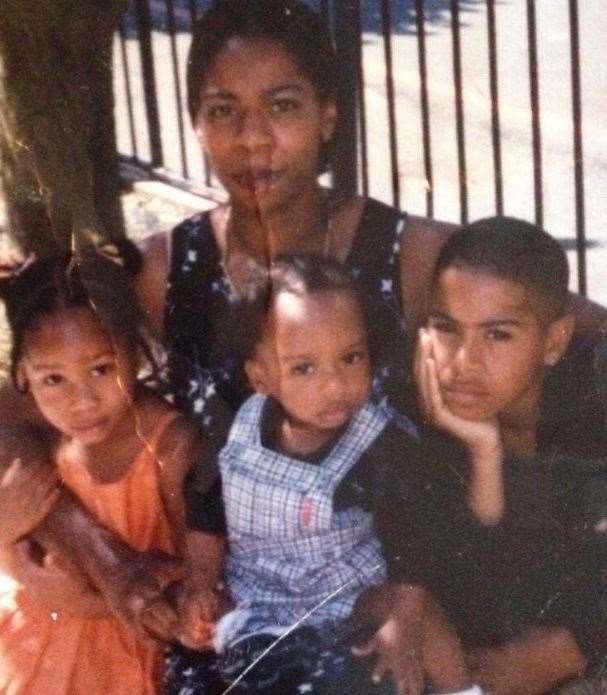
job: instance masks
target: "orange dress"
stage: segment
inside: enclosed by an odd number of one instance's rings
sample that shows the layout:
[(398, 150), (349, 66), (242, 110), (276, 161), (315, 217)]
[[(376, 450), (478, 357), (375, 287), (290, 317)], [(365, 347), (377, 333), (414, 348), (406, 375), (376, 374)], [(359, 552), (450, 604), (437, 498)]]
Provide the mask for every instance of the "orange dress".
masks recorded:
[[(0, 599), (0, 695), (152, 695), (158, 691), (162, 659), (162, 648), (141, 644), (130, 631), (113, 618), (84, 618), (63, 613), (53, 613), (30, 598), (24, 590), (18, 588)], [(161, 418), (151, 439), (137, 457), (127, 474), (115, 483), (101, 484), (93, 479), (83, 465), (59, 461), (57, 465), (65, 483), (98, 520), (139, 551), (159, 550), (174, 554), (175, 546), (159, 489), (159, 467), (155, 455), (156, 446), (164, 429), (177, 414), (171, 411)]]

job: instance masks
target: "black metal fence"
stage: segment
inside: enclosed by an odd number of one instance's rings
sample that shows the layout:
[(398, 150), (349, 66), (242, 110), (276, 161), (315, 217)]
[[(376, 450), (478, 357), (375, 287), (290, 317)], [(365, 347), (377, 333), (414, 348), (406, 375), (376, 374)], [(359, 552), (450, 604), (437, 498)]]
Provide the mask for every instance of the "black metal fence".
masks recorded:
[[(590, 39), (598, 28), (590, 5), (595, 5), (598, 18), (600, 2), (583, 4), (575, 0), (322, 0), (310, 3), (327, 19), (347, 70), (340, 104), (342, 120), (332, 170), (333, 184), (346, 191), (369, 194), (419, 214), (458, 221), (498, 212), (534, 219), (560, 237), (573, 254), (579, 292), (588, 292), (586, 249), (598, 241), (586, 237), (589, 212), (597, 229), (606, 211), (599, 176), (605, 162), (599, 140), (584, 136), (584, 88), (589, 94), (590, 118), (596, 121), (599, 98), (593, 72), (600, 58), (591, 51), (582, 52), (580, 37), (582, 23)], [(118, 132), (120, 154), (168, 181), (214, 196), (221, 192), (201, 154), (188, 122), (184, 91), (184, 77), (189, 31), (198, 14), (209, 4), (200, 0), (132, 0), (117, 37), (115, 57)], [(586, 169), (584, 151), (590, 143), (590, 168)]]

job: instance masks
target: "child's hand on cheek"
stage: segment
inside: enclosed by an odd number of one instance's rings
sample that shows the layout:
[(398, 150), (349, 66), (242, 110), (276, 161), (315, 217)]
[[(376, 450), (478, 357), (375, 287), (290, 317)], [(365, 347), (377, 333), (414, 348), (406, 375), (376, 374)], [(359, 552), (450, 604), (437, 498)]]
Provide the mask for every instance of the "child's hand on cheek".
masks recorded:
[(481, 420), (469, 420), (454, 413), (445, 403), (442, 396), (432, 338), (428, 331), (421, 329), (415, 359), (415, 375), (422, 412), (430, 423), (461, 441), (467, 448), (470, 456), (471, 470), (471, 478), (469, 484), (469, 502), (473, 512), (483, 524), (491, 525), (497, 523), (504, 514), (504, 499), (502, 474), (503, 448), (497, 419)]
[(502, 447), (497, 419), (483, 420), (469, 420), (457, 415), (444, 403), (439, 382), (437, 365), (434, 353), (433, 338), (427, 330), (421, 329), (416, 353), (415, 370), (416, 383), (423, 414), (432, 424), (457, 438), (471, 450), (494, 450)]

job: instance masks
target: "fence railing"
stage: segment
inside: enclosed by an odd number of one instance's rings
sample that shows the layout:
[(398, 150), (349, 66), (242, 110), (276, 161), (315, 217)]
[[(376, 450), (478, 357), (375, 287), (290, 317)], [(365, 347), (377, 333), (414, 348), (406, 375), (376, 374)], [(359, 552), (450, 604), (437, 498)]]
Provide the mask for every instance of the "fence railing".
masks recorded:
[[(416, 213), (460, 222), (497, 212), (535, 220), (561, 239), (570, 251), (580, 293), (588, 292), (587, 250), (600, 242), (586, 237), (588, 224), (599, 231), (607, 209), (601, 176), (607, 135), (601, 123), (607, 69), (599, 53), (607, 28), (600, 1), (552, 0), (322, 0), (310, 3), (326, 18), (347, 71), (340, 103), (341, 125), (334, 151), (333, 184), (344, 190), (371, 195)], [(191, 25), (208, 3), (197, 0), (132, 0), (115, 42), (116, 107), (120, 154), (162, 178), (209, 195), (220, 195), (220, 187), (205, 161), (188, 122), (184, 90), (185, 65)]]

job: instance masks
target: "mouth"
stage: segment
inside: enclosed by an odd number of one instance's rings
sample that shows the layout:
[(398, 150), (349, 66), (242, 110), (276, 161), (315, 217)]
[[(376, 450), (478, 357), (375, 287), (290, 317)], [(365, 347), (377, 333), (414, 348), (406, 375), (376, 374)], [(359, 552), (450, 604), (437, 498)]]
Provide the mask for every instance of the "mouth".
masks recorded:
[(456, 384), (443, 388), (443, 397), (448, 406), (457, 406), (464, 407), (477, 405), (486, 398), (487, 394), (484, 389), (474, 385), (460, 384)]
[(324, 409), (318, 414), (318, 418), (325, 427), (339, 427), (351, 418), (353, 410), (349, 404), (341, 403), (332, 404)]
[(73, 432), (78, 435), (82, 435), (89, 434), (98, 430), (104, 427), (106, 423), (106, 419), (102, 419), (89, 423), (80, 424), (72, 426)]
[(237, 174), (233, 178), (240, 187), (252, 194), (261, 194), (271, 189), (281, 177), (282, 172), (266, 168), (248, 169)]

